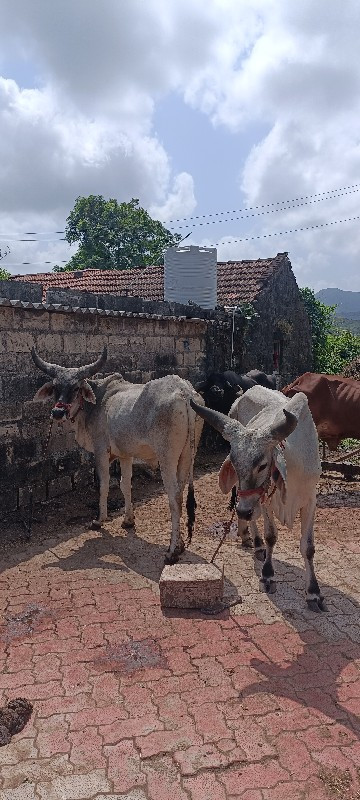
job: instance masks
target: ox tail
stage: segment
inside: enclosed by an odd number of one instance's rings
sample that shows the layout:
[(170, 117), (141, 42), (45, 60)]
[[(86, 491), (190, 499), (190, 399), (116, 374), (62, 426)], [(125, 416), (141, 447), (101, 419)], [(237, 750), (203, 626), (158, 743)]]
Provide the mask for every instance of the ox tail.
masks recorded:
[(190, 408), (189, 401), (187, 401), (188, 428), (190, 452), (190, 463), (188, 485), (188, 490), (186, 503), (187, 519), (188, 543), (189, 545), (191, 543), (195, 522), (195, 513), (197, 505), (196, 503), (194, 489), (194, 470), (195, 448), (195, 427), (196, 415), (194, 411)]

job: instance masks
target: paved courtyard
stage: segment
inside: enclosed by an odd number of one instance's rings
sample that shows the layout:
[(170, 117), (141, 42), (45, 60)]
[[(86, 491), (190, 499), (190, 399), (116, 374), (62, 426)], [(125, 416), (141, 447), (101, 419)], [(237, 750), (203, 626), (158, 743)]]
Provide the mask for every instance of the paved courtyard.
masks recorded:
[[(303, 565), (298, 551), (299, 531), (280, 530), (275, 562), (278, 591), (270, 597), (259, 592), (259, 564), (231, 538), (220, 553), (225, 567), (227, 598), (242, 595), (242, 603), (214, 617), (199, 613), (162, 613), (157, 587), (169, 531), (167, 504), (158, 483), (142, 497), (137, 486), (136, 530), (122, 530), (118, 511), (100, 532), (91, 530), (81, 519), (82, 497), (61, 498), (47, 510), (40, 534), (35, 524), (32, 543), (8, 547), (0, 569), (1, 647), (0, 702), (22, 695), (33, 702), (34, 712), (24, 730), (0, 750), (0, 797), (4, 800), (201, 800), (354, 800), (360, 799), (360, 570), (360, 491), (333, 495), (324, 485), (316, 522), (316, 565), (329, 613), (313, 614), (305, 608)], [(213, 472), (197, 478), (198, 524), (188, 561), (208, 560), (216, 546), (221, 525), (211, 525), (230, 516)]]

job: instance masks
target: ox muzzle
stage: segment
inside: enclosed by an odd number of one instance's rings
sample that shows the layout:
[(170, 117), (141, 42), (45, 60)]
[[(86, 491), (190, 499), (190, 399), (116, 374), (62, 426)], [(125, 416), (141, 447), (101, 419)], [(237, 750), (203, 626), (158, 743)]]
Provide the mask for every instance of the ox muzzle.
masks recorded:
[(70, 414), (71, 404), (58, 401), (53, 407), (51, 411), (51, 418), (57, 421), (62, 421), (69, 418)]
[[(266, 494), (265, 486), (261, 486), (253, 489), (243, 490), (238, 490), (236, 496), (236, 512), (239, 519), (240, 520), (248, 522), (253, 518), (254, 512), (258, 501), (263, 502)], [(247, 506), (247, 498), (251, 502)], [(245, 499), (245, 504), (241, 503), (243, 499)]]

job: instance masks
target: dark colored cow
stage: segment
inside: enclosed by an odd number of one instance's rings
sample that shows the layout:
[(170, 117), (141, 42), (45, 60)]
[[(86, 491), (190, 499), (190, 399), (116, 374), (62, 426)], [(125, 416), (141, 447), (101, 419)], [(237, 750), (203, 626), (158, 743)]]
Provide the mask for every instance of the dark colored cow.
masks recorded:
[(300, 391), (306, 395), (311, 413), (316, 426), (319, 438), (326, 442), (331, 450), (336, 450), (341, 440), (345, 438), (353, 438), (360, 439), (360, 381), (338, 375), (319, 374), (307, 372), (298, 378), (291, 384), (283, 388), (282, 392), (288, 397), (292, 397)]
[(263, 372), (264, 371), (256, 370), (251, 370), (245, 374), (254, 380), (255, 380), (256, 384), (261, 385), (266, 388), (274, 390), (276, 389), (276, 377), (274, 374), (270, 375)]
[(272, 389), (276, 388), (276, 378), (258, 370), (253, 370), (246, 374), (238, 374), (230, 369), (222, 373), (218, 373), (214, 372), (209, 374), (206, 380), (196, 385), (196, 391), (201, 393), (205, 401), (206, 406), (224, 414), (228, 414), (232, 405), (239, 396), (254, 386), (259, 384)]

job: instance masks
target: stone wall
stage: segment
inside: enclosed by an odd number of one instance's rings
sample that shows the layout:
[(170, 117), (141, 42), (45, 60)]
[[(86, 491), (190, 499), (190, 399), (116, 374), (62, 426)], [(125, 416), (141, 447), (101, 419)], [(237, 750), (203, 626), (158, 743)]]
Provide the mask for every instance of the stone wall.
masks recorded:
[(69, 489), (86, 476), (86, 466), (92, 463), (91, 458), (76, 445), (70, 422), (66, 432), (55, 423), (45, 459), (43, 455), (49, 424), (49, 404), (33, 403), (32, 399), (36, 391), (45, 381), (45, 377), (34, 365), (29, 355), (33, 344), (44, 359), (69, 366), (90, 362), (97, 358), (105, 344), (109, 347), (105, 374), (116, 371), (132, 382), (141, 382), (173, 372), (194, 381), (203, 376), (207, 367), (215, 368), (207, 356), (207, 342), (212, 341), (217, 352), (216, 344), (222, 325), (208, 320), (199, 319), (171, 318), (80, 308), (59, 308), (15, 300), (2, 299), (0, 306), (0, 494), (2, 511), (26, 505), (29, 486), (33, 486), (37, 499), (44, 499)]
[(258, 315), (251, 321), (244, 335), (242, 364), (245, 372), (255, 367), (269, 373), (273, 372), (273, 359), (274, 339), (282, 339), (282, 362), (280, 366), (280, 372), (283, 385), (287, 384), (303, 373), (312, 369), (312, 356), (310, 326), (308, 316), (302, 301), (296, 281), (291, 269), (290, 262), (286, 262), (275, 271), (272, 281), (261, 292), (253, 305)]
[[(241, 372), (256, 367), (272, 373), (274, 336), (283, 335), (283, 360), (281, 372), (285, 383), (311, 368), (311, 343), (308, 319), (290, 265), (285, 263), (276, 272), (270, 284), (263, 289), (254, 305), (258, 315), (248, 326), (240, 313), (234, 319), (222, 309), (210, 312), (194, 306), (145, 301), (139, 298), (125, 298), (109, 295), (94, 295), (83, 292), (49, 290), (44, 304), (41, 285), (0, 280), (0, 499), (2, 512), (27, 505), (29, 486), (33, 489), (36, 499), (44, 500), (88, 480), (92, 472), (92, 457), (77, 446), (70, 423), (58, 429), (55, 422), (46, 455), (44, 449), (49, 427), (49, 405), (33, 403), (32, 398), (46, 378), (33, 365), (30, 354), (33, 344), (43, 358), (68, 366), (96, 360), (105, 343), (109, 349), (105, 373), (120, 372), (130, 381), (139, 383), (171, 373), (176, 373), (194, 383), (210, 372), (232, 368)], [(234, 344), (234, 358), (231, 362), (232, 337)]]

